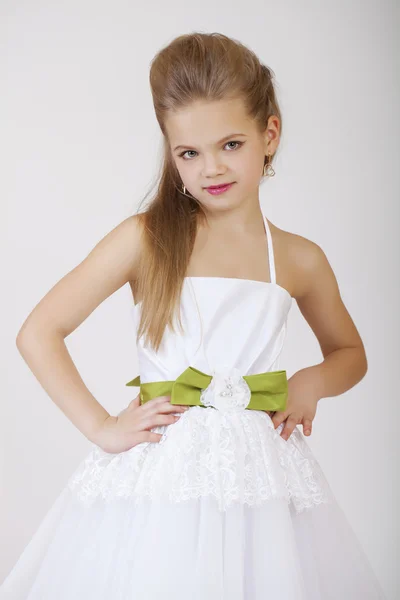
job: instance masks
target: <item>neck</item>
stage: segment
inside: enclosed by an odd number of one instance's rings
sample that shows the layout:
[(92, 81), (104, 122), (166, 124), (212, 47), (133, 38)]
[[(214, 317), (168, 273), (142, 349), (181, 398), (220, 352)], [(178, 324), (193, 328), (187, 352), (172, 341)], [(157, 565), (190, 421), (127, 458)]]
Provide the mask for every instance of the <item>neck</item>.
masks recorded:
[(222, 235), (226, 232), (241, 234), (248, 233), (255, 233), (259, 230), (265, 231), (264, 220), (264, 214), (259, 203), (254, 203), (247, 205), (244, 204), (236, 207), (232, 207), (225, 210), (217, 210), (213, 211), (205, 210), (206, 216), (206, 221), (201, 225), (206, 229)]

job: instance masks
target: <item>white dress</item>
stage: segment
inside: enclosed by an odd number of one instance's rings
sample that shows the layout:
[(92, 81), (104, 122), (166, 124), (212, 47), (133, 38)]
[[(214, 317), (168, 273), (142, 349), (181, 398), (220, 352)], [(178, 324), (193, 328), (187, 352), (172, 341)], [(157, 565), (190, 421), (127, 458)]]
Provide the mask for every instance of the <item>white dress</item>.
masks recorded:
[[(238, 600), (383, 600), (384, 593), (351, 527), (298, 426), (286, 441), (280, 435), (284, 424), (275, 429), (267, 412), (236, 407), (215, 402), (214, 406), (192, 406), (176, 423), (152, 429), (164, 434), (160, 442), (142, 443), (125, 452), (110, 455), (95, 445), (72, 476), (0, 589), (0, 600)], [(270, 274), (270, 282), (220, 277), (186, 277), (181, 298), (184, 333), (166, 330), (161, 349), (157, 353), (137, 341), (141, 383), (176, 379), (189, 365), (209, 375), (227, 369), (246, 375), (278, 370), (292, 298), (287, 290), (276, 283), (271, 233), (265, 217)], [(139, 321), (140, 303), (132, 307), (135, 327)]]

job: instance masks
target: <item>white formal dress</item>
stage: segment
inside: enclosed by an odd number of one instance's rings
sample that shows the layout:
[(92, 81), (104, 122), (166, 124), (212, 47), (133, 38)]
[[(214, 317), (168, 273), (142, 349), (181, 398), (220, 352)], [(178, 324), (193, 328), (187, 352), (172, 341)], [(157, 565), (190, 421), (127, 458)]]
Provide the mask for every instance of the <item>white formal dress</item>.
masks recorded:
[[(142, 443), (125, 452), (110, 455), (95, 445), (72, 476), (0, 588), (0, 600), (308, 600), (379, 600), (385, 596), (354, 532), (298, 426), (286, 441), (280, 435), (284, 424), (275, 429), (267, 412), (242, 408), (216, 397), (213, 406), (192, 406), (176, 423), (152, 429), (163, 434), (160, 442)], [(220, 277), (185, 277), (181, 299), (184, 332), (166, 330), (159, 353), (145, 346), (141, 338), (137, 344), (141, 383), (175, 380), (189, 365), (207, 374), (229, 373), (247, 375), (278, 370), (292, 298), (288, 291), (276, 282), (273, 246), (269, 225), (265, 217), (270, 282)], [(132, 307), (133, 321), (137, 328), (141, 304)]]

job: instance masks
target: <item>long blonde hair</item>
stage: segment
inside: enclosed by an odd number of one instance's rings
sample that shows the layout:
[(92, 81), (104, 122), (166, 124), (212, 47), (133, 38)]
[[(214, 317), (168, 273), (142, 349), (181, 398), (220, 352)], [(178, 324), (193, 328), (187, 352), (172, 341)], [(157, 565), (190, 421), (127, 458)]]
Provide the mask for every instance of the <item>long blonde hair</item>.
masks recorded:
[(160, 346), (165, 329), (168, 325), (174, 331), (174, 317), (178, 317), (179, 326), (182, 330), (179, 302), (188, 265), (192, 252), (199, 222), (207, 219), (202, 207), (196, 199), (183, 194), (181, 180), (169, 147), (165, 126), (165, 119), (169, 112), (184, 108), (198, 100), (213, 101), (241, 97), (248, 115), (254, 119), (261, 132), (265, 131), (269, 117), (273, 114), (279, 118), (282, 132), (282, 119), (273, 83), (274, 74), (271, 69), (261, 63), (255, 53), (238, 41), (219, 33), (195, 33), (178, 36), (171, 43), (156, 54), (151, 63), (149, 79), (156, 117), (164, 137), (163, 156), (159, 180), (154, 196), (144, 212), (140, 213), (143, 236), (142, 250), (134, 292), (141, 298), (141, 315), (137, 333), (138, 338), (144, 335), (146, 341), (157, 351)]

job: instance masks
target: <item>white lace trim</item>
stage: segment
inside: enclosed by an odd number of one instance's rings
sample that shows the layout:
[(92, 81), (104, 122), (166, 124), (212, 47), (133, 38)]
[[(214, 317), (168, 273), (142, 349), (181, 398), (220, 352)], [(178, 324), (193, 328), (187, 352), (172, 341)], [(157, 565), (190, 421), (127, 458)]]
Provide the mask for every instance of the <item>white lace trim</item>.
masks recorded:
[(259, 505), (273, 498), (285, 498), (297, 513), (315, 505), (332, 501), (333, 496), (327, 481), (319, 465), (300, 430), (297, 426), (287, 441), (280, 436), (283, 424), (275, 430), (269, 414), (254, 410), (243, 410), (239, 412), (222, 412), (216, 409), (194, 406), (180, 417), (178, 422), (171, 425), (155, 427), (151, 431), (164, 434), (159, 443), (142, 443), (123, 453), (109, 454), (95, 446), (70, 479), (68, 486), (82, 502), (89, 505), (99, 496), (108, 502), (117, 498), (130, 498), (137, 503), (146, 498), (167, 497), (174, 502), (211, 495), (215, 497), (220, 510), (226, 510), (234, 501), (249, 505)]

